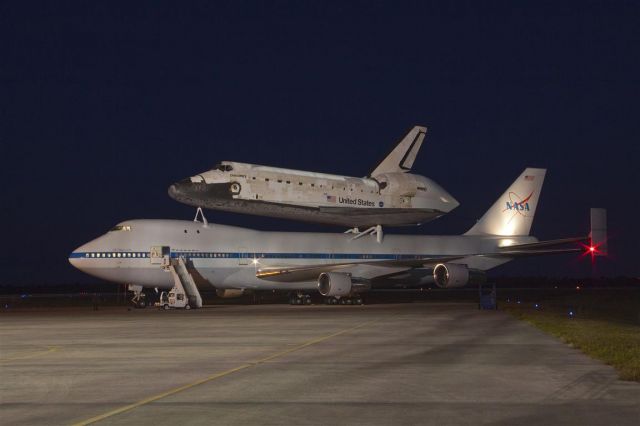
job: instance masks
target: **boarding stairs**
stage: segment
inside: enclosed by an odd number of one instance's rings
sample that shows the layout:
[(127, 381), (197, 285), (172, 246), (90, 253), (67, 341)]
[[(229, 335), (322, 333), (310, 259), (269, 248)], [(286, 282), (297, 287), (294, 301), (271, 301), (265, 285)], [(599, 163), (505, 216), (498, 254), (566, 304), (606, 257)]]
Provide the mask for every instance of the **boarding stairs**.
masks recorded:
[(194, 280), (192, 276), (188, 271), (184, 257), (180, 256), (180, 257), (170, 259), (168, 267), (173, 277), (175, 289), (183, 289), (188, 298), (189, 304), (192, 308), (202, 308), (202, 299)]

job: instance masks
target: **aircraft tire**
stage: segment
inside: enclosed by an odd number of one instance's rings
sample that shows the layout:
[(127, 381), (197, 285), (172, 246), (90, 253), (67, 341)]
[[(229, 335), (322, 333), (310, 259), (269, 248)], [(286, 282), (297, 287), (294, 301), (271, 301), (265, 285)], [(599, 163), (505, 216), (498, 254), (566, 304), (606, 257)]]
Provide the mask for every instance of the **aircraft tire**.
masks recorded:
[(191, 308), (190, 304), (186, 304), (185, 307), (186, 310), (190, 310)]
[(163, 307), (164, 310), (169, 310), (169, 308), (170, 308), (168, 304), (164, 304)]

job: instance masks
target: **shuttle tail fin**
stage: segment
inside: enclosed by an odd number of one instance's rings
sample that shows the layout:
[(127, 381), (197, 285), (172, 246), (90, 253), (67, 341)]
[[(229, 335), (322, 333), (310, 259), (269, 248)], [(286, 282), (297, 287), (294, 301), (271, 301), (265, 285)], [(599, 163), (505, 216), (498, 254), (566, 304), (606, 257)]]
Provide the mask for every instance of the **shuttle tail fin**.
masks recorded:
[(523, 236), (529, 234), (547, 169), (527, 168), (512, 184), (471, 229), (467, 231), (464, 235), (488, 235), (511, 236)]
[(408, 133), (376, 168), (371, 172), (370, 176), (375, 176), (384, 173), (389, 173), (406, 172), (410, 171), (413, 164), (419, 151), (426, 134), (427, 128), (420, 126), (415, 126)]

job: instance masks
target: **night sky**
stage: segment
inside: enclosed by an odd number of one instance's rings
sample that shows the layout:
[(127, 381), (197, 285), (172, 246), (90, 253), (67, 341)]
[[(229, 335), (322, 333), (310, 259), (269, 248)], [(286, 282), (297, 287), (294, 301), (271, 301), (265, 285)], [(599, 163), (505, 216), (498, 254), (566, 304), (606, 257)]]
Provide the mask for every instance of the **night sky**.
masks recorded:
[[(428, 125), (429, 131), (413, 170), (439, 182), (462, 204), (451, 214), (421, 227), (386, 231), (431, 234), (464, 233), (527, 166), (549, 168), (532, 233), (542, 240), (588, 233), (589, 206), (608, 208), (611, 256), (594, 267), (580, 255), (519, 260), (493, 271), (497, 275), (599, 276), (638, 275), (640, 137), (640, 2), (377, 2), (158, 2), (2, 3), (0, 7), (0, 141), (2, 148), (2, 283), (41, 283), (92, 282), (91, 278), (72, 268), (67, 261), (69, 252), (123, 220), (137, 218), (193, 219), (194, 210), (167, 197), (169, 184), (228, 160), (364, 177), (414, 124)], [(339, 231), (343, 229), (264, 218), (207, 211), (209, 221), (261, 229)]]

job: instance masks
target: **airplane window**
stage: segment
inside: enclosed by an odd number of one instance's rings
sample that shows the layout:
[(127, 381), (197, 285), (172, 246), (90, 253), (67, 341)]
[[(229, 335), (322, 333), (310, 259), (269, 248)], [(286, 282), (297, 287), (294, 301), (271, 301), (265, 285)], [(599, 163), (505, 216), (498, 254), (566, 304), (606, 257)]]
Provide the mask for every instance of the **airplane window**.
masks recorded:
[(387, 186), (387, 182), (380, 182), (379, 184), (379, 188), (381, 189), (385, 189)]
[(225, 168), (226, 171), (232, 171), (233, 169), (234, 168), (230, 165), (226, 165)]
[(292, 183), (288, 180), (285, 182), (288, 184)]
[(303, 185), (303, 183), (301, 182), (299, 182), (299, 185)]
[(311, 183), (311, 186), (313, 187), (316, 185), (313, 183)]
[(269, 182), (267, 181), (271, 180), (269, 178), (265, 178), (265, 181)]
[(282, 183), (282, 180), (280, 179), (277, 180), (278, 183)]
[(185, 228), (184, 233), (187, 233), (187, 230)]

